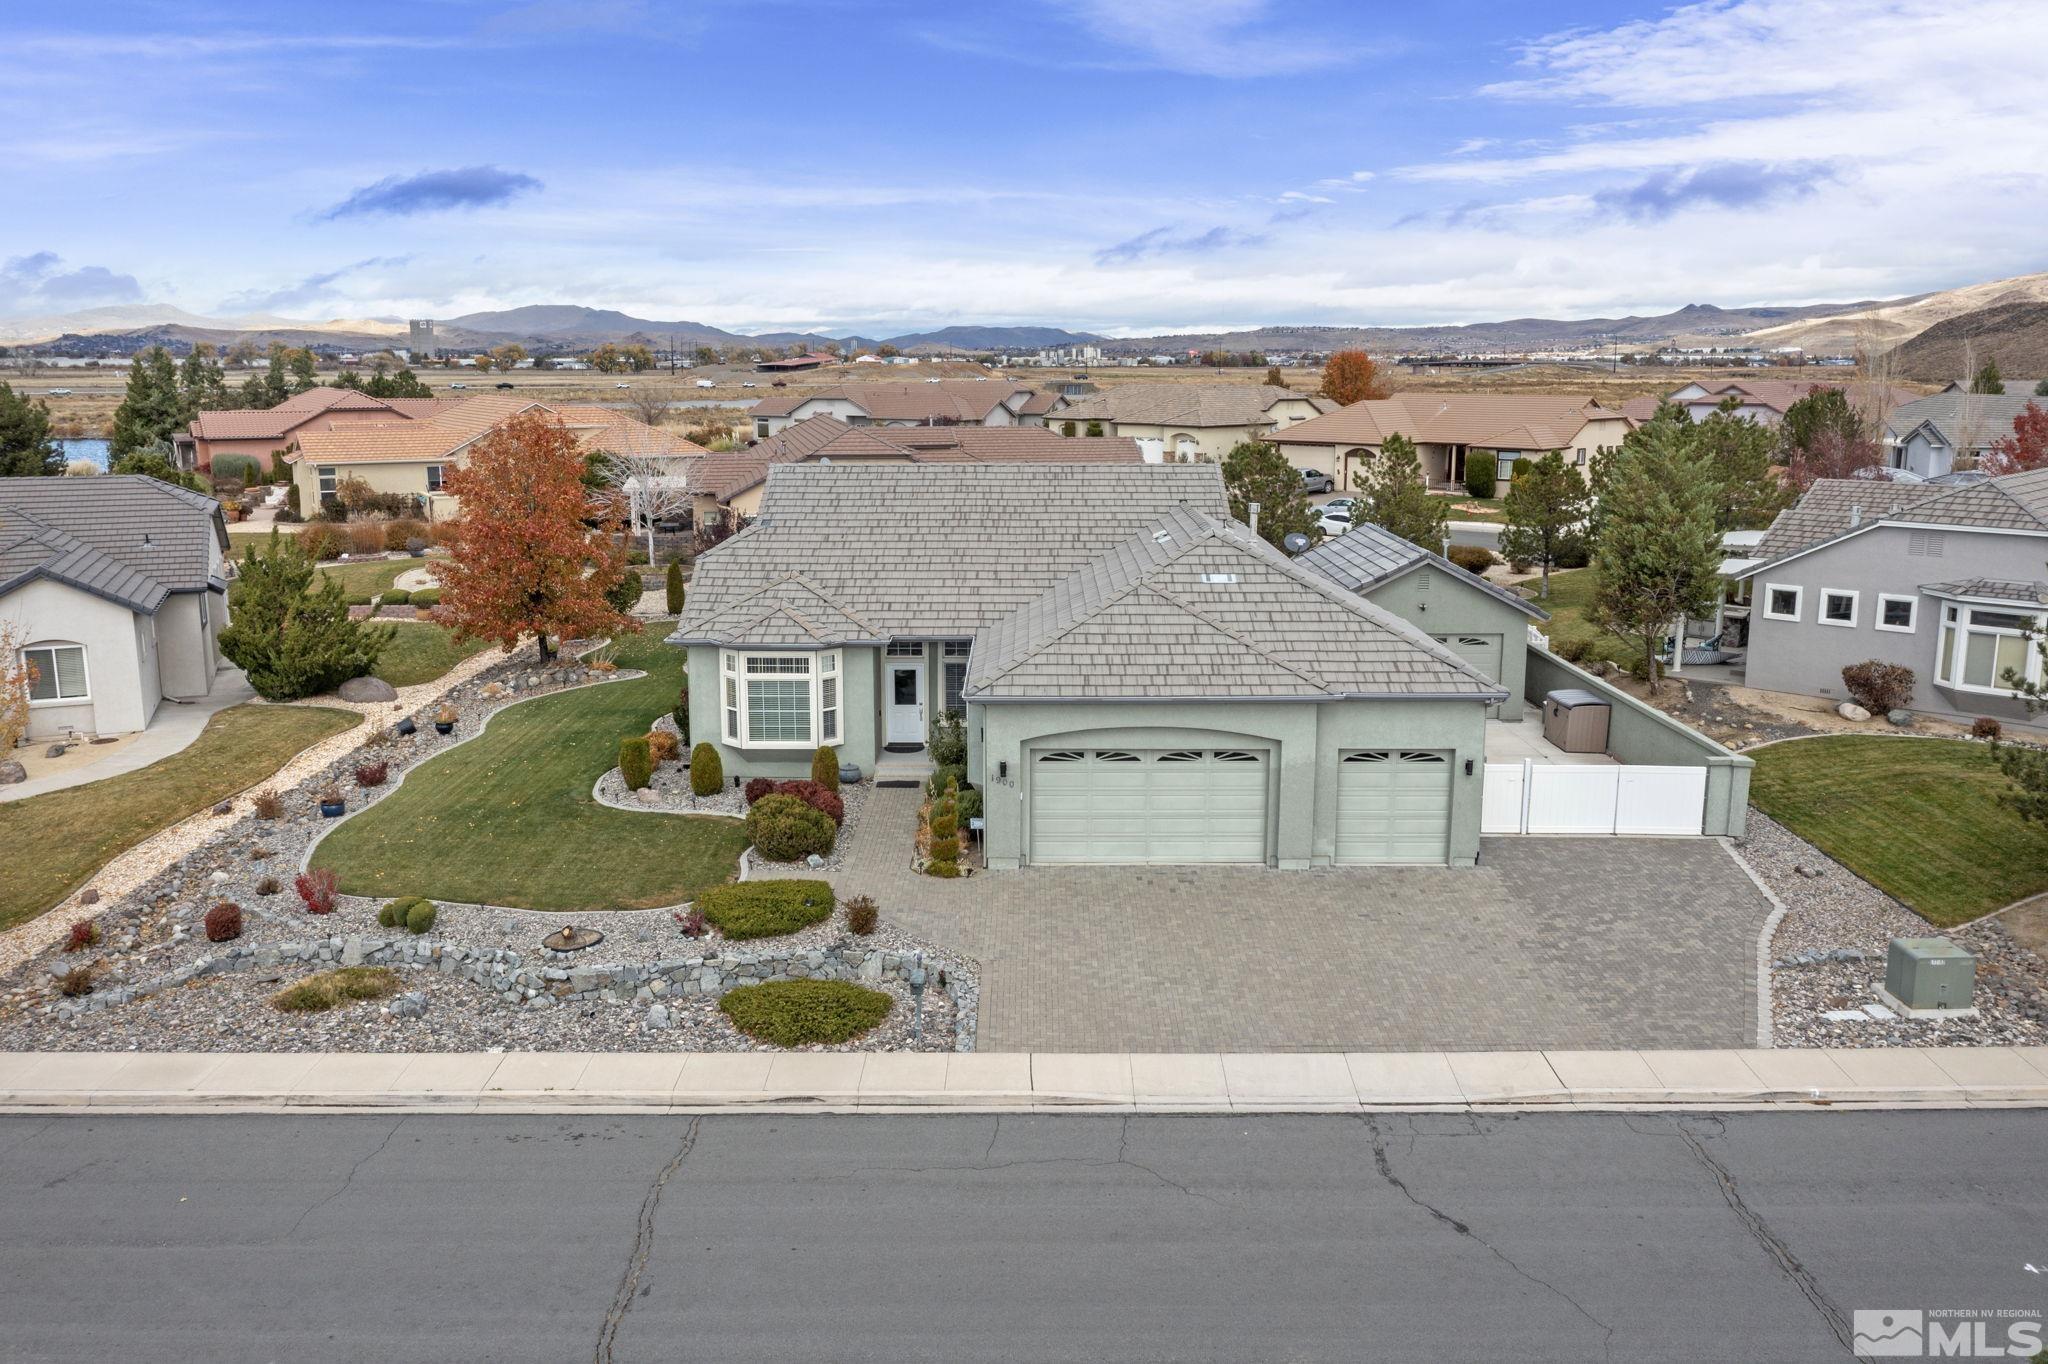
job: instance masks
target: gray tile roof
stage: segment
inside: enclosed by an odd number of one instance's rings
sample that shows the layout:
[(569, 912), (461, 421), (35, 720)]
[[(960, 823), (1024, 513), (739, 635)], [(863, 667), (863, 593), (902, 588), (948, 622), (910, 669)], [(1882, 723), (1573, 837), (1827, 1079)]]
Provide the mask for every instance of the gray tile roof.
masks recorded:
[(978, 635), (970, 658), (964, 695), (978, 701), (1046, 699), (1209, 699), (1395, 696), (1499, 699), (1501, 689), (1420, 631), (1286, 558), (1239, 523), (1182, 506), (1068, 575), (1043, 595)]
[(210, 573), (216, 550), (225, 550), (228, 542), (219, 503), (212, 498), (144, 476), (103, 476), (88, 478), (0, 478), (0, 594), (38, 576), (60, 581), (147, 613), (154, 612), (168, 594), (222, 586)]
[(1921, 590), (1933, 594), (1957, 597), (2007, 601), (2031, 605), (2048, 605), (2048, 582), (2021, 582), (1980, 578), (1924, 585)]
[(1536, 621), (1548, 620), (1550, 615), (1519, 595), (1466, 570), (1437, 554), (1398, 536), (1376, 523), (1358, 522), (1347, 532), (1326, 539), (1293, 560), (1298, 565), (1323, 576), (1347, 591), (1359, 592), (1427, 564), (1516, 608)]
[[(1213, 465), (1077, 464), (790, 464), (771, 466), (757, 521), (698, 560), (674, 642), (739, 643), (768, 605), (783, 604), (828, 635), (821, 643), (893, 637), (966, 637), (1024, 605), (1097, 555), (1184, 504), (1220, 517), (1228, 513), (1219, 467)], [(802, 601), (777, 598), (750, 616), (747, 604), (773, 585), (800, 582)]]
[(2032, 387), (2009, 382), (2005, 394), (1940, 393), (1906, 402), (1890, 410), (1885, 425), (1894, 436), (1902, 439), (1921, 426), (1931, 424), (1942, 442), (1956, 449), (1985, 450), (1997, 439), (2012, 433), (2014, 420), (2030, 402), (2043, 403), (2032, 392)]
[(2048, 531), (2048, 469), (2037, 469), (1958, 486), (1930, 483), (1910, 484), (1858, 479), (1818, 479), (1794, 506), (1779, 514), (1757, 550), (1758, 572), (1785, 558), (1884, 521), (1908, 522), (1917, 525), (1947, 525), (2028, 532)]
[(1168, 382), (1119, 385), (1082, 400), (1056, 414), (1057, 422), (1100, 420), (1135, 424), (1202, 428), (1258, 425), (1272, 420), (1267, 411), (1277, 403), (1290, 399), (1307, 401), (1323, 412), (1336, 411), (1339, 405), (1318, 395), (1265, 384)]

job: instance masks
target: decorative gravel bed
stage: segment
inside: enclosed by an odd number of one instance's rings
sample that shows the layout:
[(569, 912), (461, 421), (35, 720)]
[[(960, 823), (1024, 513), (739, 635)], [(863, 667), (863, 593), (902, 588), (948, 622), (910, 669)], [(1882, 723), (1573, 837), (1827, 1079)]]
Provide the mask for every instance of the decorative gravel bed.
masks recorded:
[[(1787, 908), (1770, 946), (1774, 1038), (1777, 1045), (1843, 1047), (2041, 1045), (2048, 1042), (2048, 961), (2013, 940), (1996, 917), (1945, 931), (1939, 930), (1752, 807), (1739, 855)], [(1872, 988), (1883, 981), (1889, 940), (1894, 937), (1945, 936), (1977, 955), (1976, 1018), (1932, 1021), (1874, 1018), (1864, 1008), (1878, 1003)]]
[[(212, 974), (158, 989), (160, 981), (241, 948), (291, 948), (326, 939), (393, 939), (375, 920), (381, 900), (342, 895), (329, 915), (309, 914), (292, 884), (314, 846), (336, 823), (318, 815), (317, 794), (330, 784), (343, 790), (352, 813), (394, 789), (402, 772), (482, 730), (491, 712), (527, 698), (634, 673), (602, 674), (569, 657), (543, 667), (527, 652), (479, 672), (414, 712), (415, 734), (391, 733), (394, 712), (332, 760), (277, 791), (286, 808), (274, 821), (257, 818), (249, 800), (237, 800), (185, 855), (131, 889), (87, 910), (104, 935), (98, 947), (70, 955), (53, 943), (0, 978), (0, 1049), (297, 1050), (471, 1050), (483, 1048), (705, 1050), (770, 1049), (730, 1029), (711, 995), (578, 999), (559, 1004), (552, 998), (507, 1002), (491, 989), (428, 967), (400, 964), (405, 990), (424, 992), (424, 1017), (397, 1017), (391, 1001), (356, 1003), (321, 1015), (285, 1015), (267, 1002), (276, 990), (330, 961)], [(955, 1036), (956, 1001), (943, 989), (926, 990), (924, 1049), (972, 1047), (973, 969), (887, 924), (863, 939), (849, 935), (842, 906), (829, 920), (784, 937), (728, 945), (714, 929), (692, 940), (669, 909), (563, 914), (442, 901), (431, 933), (414, 941), (423, 952), (438, 944), (474, 952), (506, 951), (530, 969), (636, 967), (745, 953), (777, 954), (837, 948), (928, 958), (933, 975), (945, 968), (966, 1008), (965, 1036)], [(77, 1014), (55, 988), (58, 974), (92, 964), (99, 1004), (141, 990), (135, 998)], [(243, 934), (228, 944), (209, 943), (202, 923), (207, 908), (225, 899), (243, 907)], [(570, 922), (605, 933), (599, 946), (573, 955), (548, 952), (539, 940)], [(907, 1011), (899, 1008), (881, 1027), (839, 1049), (899, 1049), (909, 1045)], [(358, 788), (354, 770), (364, 762), (385, 762), (390, 775), (381, 787)], [(453, 734), (437, 735), (431, 716), (445, 702), (458, 710)], [(862, 791), (849, 785), (843, 850), (861, 805)], [(646, 1026), (654, 1002), (668, 1011), (667, 1027)], [(901, 993), (900, 981), (865, 981)]]

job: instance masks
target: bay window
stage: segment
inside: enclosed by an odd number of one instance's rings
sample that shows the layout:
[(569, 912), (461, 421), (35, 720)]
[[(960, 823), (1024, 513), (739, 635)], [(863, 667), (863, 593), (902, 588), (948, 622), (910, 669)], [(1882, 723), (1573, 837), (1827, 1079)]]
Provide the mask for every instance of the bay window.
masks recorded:
[(2013, 679), (2035, 682), (2042, 681), (2041, 664), (2034, 637), (2042, 628), (2042, 618), (2012, 610), (1951, 604), (1944, 607), (1937, 665), (1937, 680), (1961, 690), (2011, 695), (2018, 693)]
[(758, 748), (807, 748), (838, 741), (841, 731), (841, 662), (839, 653), (752, 652), (721, 650), (722, 711), (724, 739), (735, 746)]

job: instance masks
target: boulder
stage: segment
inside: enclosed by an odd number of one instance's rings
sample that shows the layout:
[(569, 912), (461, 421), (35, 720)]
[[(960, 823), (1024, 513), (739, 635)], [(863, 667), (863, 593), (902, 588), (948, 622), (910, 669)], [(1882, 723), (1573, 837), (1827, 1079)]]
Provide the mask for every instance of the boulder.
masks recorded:
[(658, 1031), (668, 1029), (671, 1024), (671, 1015), (669, 1010), (664, 1004), (656, 1003), (647, 1010), (645, 1024), (647, 1031)]
[(373, 703), (397, 700), (397, 690), (384, 680), (371, 676), (362, 676), (350, 679), (342, 684), (338, 690), (338, 694), (342, 700), (353, 703)]
[(1841, 718), (1854, 722), (1869, 721), (1872, 712), (1852, 701), (1843, 701), (1836, 708), (1836, 712)]
[(45, 751), (46, 758), (57, 758), (66, 754), (70, 746), (62, 742), (50, 745)]
[(651, 787), (644, 787), (635, 792), (635, 798), (642, 806), (657, 806), (660, 802), (660, 795)]
[(1910, 710), (1902, 709), (1893, 709), (1887, 713), (1886, 718), (1891, 725), (1900, 728), (1909, 728), (1913, 726), (1915, 717)]
[(27, 780), (27, 773), (23, 764), (13, 760), (0, 761), (0, 785), (23, 783)]

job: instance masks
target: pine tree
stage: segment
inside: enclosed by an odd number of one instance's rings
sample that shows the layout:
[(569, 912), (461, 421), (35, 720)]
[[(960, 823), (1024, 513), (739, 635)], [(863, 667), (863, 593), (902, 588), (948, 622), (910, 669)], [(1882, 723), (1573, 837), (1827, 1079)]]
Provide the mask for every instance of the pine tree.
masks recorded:
[(1429, 494), (1415, 444), (1407, 437), (1398, 433), (1387, 436), (1377, 457), (1370, 459), (1365, 468), (1354, 473), (1352, 482), (1363, 504), (1354, 520), (1371, 521), (1396, 535), (1433, 552), (1441, 552), (1447, 532), (1448, 500)]
[(317, 376), (315, 359), (309, 349), (297, 348), (290, 351), (287, 362), (292, 378), (292, 393), (304, 393), (317, 385)]
[(1602, 488), (1603, 512), (1596, 552), (1594, 613), (1603, 628), (1638, 642), (1643, 652), (1642, 675), (1650, 692), (1659, 689), (1661, 674), (1655, 651), (1668, 629), (1683, 616), (1704, 614), (1710, 608), (1719, 585), (1720, 533), (1715, 524), (1716, 479), (1687, 446), (1674, 425), (1664, 425), (1640, 443), (1628, 443), (1607, 456)]
[(312, 589), (316, 566), (293, 537), (282, 537), (273, 530), (267, 546), (251, 546), (229, 595), (230, 622), (218, 639), (223, 653), (246, 673), (251, 686), (268, 700), (289, 700), (330, 691), (351, 678), (369, 673), (395, 634), (396, 626), (371, 626), (351, 619), (338, 580), (323, 576), (317, 589)]
[(115, 412), (111, 453), (116, 459), (168, 441), (171, 436), (191, 419), (194, 409), (187, 407), (179, 385), (177, 369), (168, 351), (158, 345), (132, 359), (124, 400)]
[(10, 384), (0, 381), (0, 477), (62, 475), (65, 466), (59, 447), (49, 437), (50, 424), (47, 404), (17, 395)]
[(1221, 464), (1231, 515), (1239, 521), (1248, 521), (1250, 503), (1260, 504), (1258, 533), (1266, 542), (1280, 547), (1288, 534), (1301, 533), (1313, 539), (1318, 535), (1315, 517), (1302, 495), (1301, 474), (1289, 464), (1276, 445), (1258, 441), (1246, 441), (1232, 448)]
[(1507, 521), (1500, 540), (1500, 553), (1512, 563), (1534, 563), (1541, 567), (1540, 597), (1548, 599), (1550, 571), (1570, 542), (1586, 533), (1584, 526), (1590, 512), (1590, 492), (1577, 470), (1564, 462), (1560, 451), (1551, 451), (1536, 461), (1520, 460), (1502, 505)]
[(257, 405), (265, 409), (276, 407), (291, 396), (293, 391), (286, 370), (286, 361), (290, 349), (280, 343), (273, 343), (268, 350), (268, 366), (263, 379), (264, 401)]
[(2000, 371), (1995, 359), (1987, 359), (1974, 376), (1969, 391), (1976, 394), (2000, 395), (2006, 391)]

